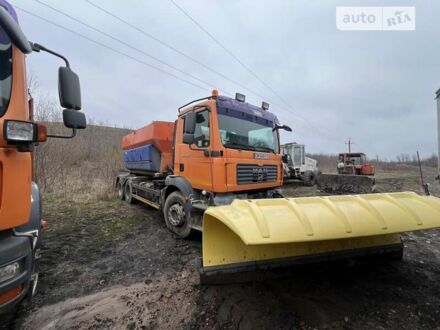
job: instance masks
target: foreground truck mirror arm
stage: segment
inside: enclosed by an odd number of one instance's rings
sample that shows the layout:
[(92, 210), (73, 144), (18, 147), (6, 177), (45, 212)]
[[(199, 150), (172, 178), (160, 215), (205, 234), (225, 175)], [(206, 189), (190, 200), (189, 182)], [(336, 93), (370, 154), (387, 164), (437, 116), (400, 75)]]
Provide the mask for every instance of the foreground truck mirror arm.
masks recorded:
[(86, 127), (86, 118), (84, 113), (78, 111), (66, 109), (64, 110), (63, 111), (63, 122), (65, 126), (66, 127), (72, 129), (72, 131), (71, 135), (52, 135), (48, 134), (47, 137), (56, 138), (60, 138), (69, 139), (75, 137), (78, 129), (85, 129)]
[(76, 110), (81, 110), (81, 93), (79, 76), (70, 68), (70, 64), (66, 57), (37, 43), (31, 43), (33, 50), (37, 52), (44, 51), (55, 56), (60, 58), (64, 61), (66, 66), (59, 68), (58, 79), (58, 90), (60, 103), (62, 107), (66, 108), (63, 112), (63, 122), (65, 127), (73, 129), (71, 135), (62, 135), (48, 134), (47, 137), (56, 138), (62, 138), (67, 139), (75, 137), (78, 129), (86, 129), (86, 119), (85, 114)]
[(61, 106), (68, 109), (81, 110), (81, 96), (80, 83), (78, 75), (70, 68), (70, 64), (66, 57), (37, 43), (32, 43), (32, 49), (37, 52), (44, 51), (55, 56), (60, 58), (64, 61), (66, 66), (59, 68), (58, 83), (59, 97)]
[(62, 59), (66, 66), (59, 68), (58, 83), (58, 87), (60, 103), (62, 107), (67, 108), (63, 112), (63, 121), (65, 126), (72, 129), (72, 134), (67, 136), (51, 135), (47, 135), (47, 137), (66, 138), (71, 138), (75, 136), (77, 129), (86, 129), (86, 123), (85, 115), (81, 113), (74, 114), (74, 110), (81, 110), (81, 98), (80, 83), (78, 75), (71, 70), (69, 61), (64, 56), (37, 43), (30, 43), (16, 21), (3, 6), (0, 6), (0, 26), (11, 40), (11, 42), (25, 54), (29, 54), (33, 51), (37, 52), (44, 51)]

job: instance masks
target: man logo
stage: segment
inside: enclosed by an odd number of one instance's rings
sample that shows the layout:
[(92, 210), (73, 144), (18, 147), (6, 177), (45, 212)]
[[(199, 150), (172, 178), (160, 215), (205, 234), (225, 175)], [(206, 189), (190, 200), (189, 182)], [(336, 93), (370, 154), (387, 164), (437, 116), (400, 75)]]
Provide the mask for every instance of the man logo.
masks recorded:
[(261, 167), (255, 167), (252, 169), (254, 180), (257, 182), (266, 181), (268, 171), (267, 168)]

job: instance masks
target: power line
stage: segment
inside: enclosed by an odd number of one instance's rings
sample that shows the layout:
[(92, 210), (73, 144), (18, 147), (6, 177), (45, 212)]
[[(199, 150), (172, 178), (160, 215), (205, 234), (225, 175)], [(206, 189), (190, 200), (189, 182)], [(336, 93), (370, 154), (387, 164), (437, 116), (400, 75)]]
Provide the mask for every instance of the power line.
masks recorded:
[[(38, 15), (16, 5), (14, 7), (23, 12), (29, 15), (39, 19), (47, 23), (69, 32), (100, 46), (118, 54), (128, 58), (136, 62), (146, 66), (154, 69), (160, 72), (170, 76), (178, 80), (186, 83), (201, 90), (206, 91), (206, 88), (187, 80), (175, 75), (174, 74), (148, 63), (134, 57), (126, 53), (100, 42), (93, 39), (59, 24), (52, 21), (39, 15)], [(35, 1), (39, 2), (38, 0)]]
[(149, 67), (174, 78), (178, 80), (186, 83), (201, 90), (206, 91), (206, 88), (196, 84), (190, 81), (180, 77), (172, 73), (155, 66), (149, 63), (143, 61), (135, 57), (114, 48), (84, 35), (45, 18), (36, 14), (32, 13), (29, 11), (18, 6), (14, 5), (14, 7), (23, 12), (29, 15), (39, 19), (47, 23), (69, 32), (100, 46), (109, 50), (113, 52), (128, 58), (145, 66)]
[(80, 33), (65, 27), (48, 19), (41, 16), (37, 14), (32, 13), (29, 11), (18, 6), (14, 5), (14, 7), (23, 12), (29, 15), (39, 19), (47, 23), (69, 32), (95, 44), (96, 44), (113, 52), (128, 58), (136, 62), (146, 66), (154, 69), (160, 72), (170, 76), (178, 80), (186, 83), (201, 90), (206, 91), (206, 88), (196, 84), (192, 82), (177, 76), (167, 71), (148, 63), (134, 57), (126, 53), (100, 42), (93, 39)]
[[(39, 0), (35, 0), (35, 1), (48, 8), (88, 28), (122, 44), (129, 48), (133, 49), (138, 52), (157, 61), (174, 69), (183, 74), (185, 74), (198, 81), (203, 83), (208, 86), (212, 87), (212, 84), (196, 77), (171, 65), (147, 53), (146, 52), (131, 45), (122, 40), (111, 35), (106, 32), (92, 26), (91, 25), (80, 20), (44, 2)], [(231, 93), (223, 90), (224, 93), (231, 95)], [(264, 99), (264, 96), (258, 95), (261, 97)]]
[[(189, 73), (184, 71), (179, 68), (168, 63), (134, 46), (133, 46), (126, 42), (89, 24), (82, 21), (73, 16), (66, 13), (44, 2), (39, 0), (34, 0), (44, 6), (72, 20), (84, 26), (107, 37), (124, 45), (127, 47), (132, 49), (158, 62), (191, 78), (210, 87), (211, 88), (215, 88), (215, 84), (205, 81)], [(228, 94), (230, 94), (229, 92), (223, 91)]]
[(251, 93), (265, 100), (265, 97), (261, 95), (257, 92), (251, 90), (239, 82), (230, 78), (224, 74), (212, 68), (208, 65), (204, 63), (171, 45), (133, 24), (124, 19), (112, 12), (94, 3), (90, 0), (84, 0), (92, 6), (104, 13), (123, 23), (133, 29), (139, 32), (149, 38), (157, 42), (163, 46), (174, 51), (175, 52), (207, 70), (213, 73)]
[(169, 1), (180, 11), (206, 34), (219, 46), (231, 56), (235, 60), (247, 71), (253, 76), (267, 87), (265, 82), (258, 76), (247, 66), (231, 51), (225, 46), (206, 29), (198, 22), (173, 0)]
[[(69, 32), (100, 46), (120, 55), (121, 55), (130, 59), (145, 66), (152, 68), (160, 72), (170, 76), (178, 80), (186, 83), (201, 90), (206, 91), (206, 88), (185, 79), (175, 75), (172, 73), (155, 66), (149, 63), (143, 61), (137, 58), (119, 50), (105, 44), (75, 31), (65, 27), (48, 19), (22, 8), (14, 5), (14, 7), (23, 12), (29, 15), (37, 18), (47, 23)], [(287, 122), (294, 123), (287, 119), (283, 119)]]
[[(124, 41), (108, 33), (80, 20), (75, 17), (64, 12), (40, 0), (34, 0), (44, 6), (92, 30), (99, 33), (128, 47), (150, 58), (179, 72), (184, 75), (186, 75), (197, 81), (198, 81), (212, 88), (216, 85), (208, 82), (197, 77), (174, 66), (136, 47), (131, 45)], [(135, 28), (139, 31), (143, 31), (142, 30), (127, 22), (126, 22), (129, 26)], [(221, 76), (234, 83), (238, 82), (233, 81), (224, 75), (219, 73)], [(258, 94), (258, 93), (251, 91), (254, 94), (264, 99), (265, 97)], [(88, 0), (86, 1), (99, 9), (100, 7), (95, 5)], [(232, 93), (223, 90), (223, 92), (232, 96)], [(242, 85), (237, 83), (245, 89), (250, 91), (249, 89)], [(155, 41), (161, 41), (160, 39), (156, 38)], [(207, 66), (202, 63), (203, 68)], [(117, 16), (113, 14), (112, 16), (116, 18)], [(144, 31), (148, 37), (150, 35)], [(121, 19), (122, 23), (126, 21)], [(200, 62), (196, 60), (199, 64)], [(302, 117), (297, 114), (297, 116)], [(164, 43), (168, 46), (168, 44)], [(278, 107), (282, 108), (281, 106)]]
[[(186, 11), (173, 0), (169, 0), (174, 6), (190, 20), (212, 40), (227, 53), (241, 66), (256, 79), (263, 85), (268, 89), (289, 108), (291, 113), (297, 116), (303, 120), (307, 123), (312, 127), (315, 127), (308, 119), (297, 112), (285, 99), (268, 84), (265, 80), (260, 77), (229, 49), (214, 36)], [(320, 130), (316, 126), (314, 130)]]
[[(147, 37), (157, 42), (163, 46), (167, 48), (172, 50), (182, 56), (190, 60), (194, 63), (208, 70), (209, 71), (218, 75), (224, 79), (238, 86), (263, 100), (268, 99), (262, 95), (257, 92), (250, 89), (239, 82), (230, 78), (224, 74), (214, 69), (184, 52), (169, 44), (157, 37), (147, 32), (143, 29), (133, 24), (122, 18), (113, 12), (96, 4), (90, 0), (84, 0), (89, 4), (107, 15), (119, 21)], [(275, 106), (276, 106), (285, 111), (292, 113), (282, 106), (271, 102)], [(35, 1), (42, 2), (37, 0)]]

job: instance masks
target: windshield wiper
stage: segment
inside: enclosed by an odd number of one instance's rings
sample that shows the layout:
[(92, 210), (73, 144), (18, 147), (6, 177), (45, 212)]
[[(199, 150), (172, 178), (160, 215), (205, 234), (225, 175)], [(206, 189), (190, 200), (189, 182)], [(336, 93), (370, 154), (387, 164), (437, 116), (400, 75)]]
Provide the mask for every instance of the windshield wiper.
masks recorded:
[(253, 147), (249, 145), (245, 144), (243, 144), (235, 142), (230, 142), (224, 145), (227, 147), (239, 147), (245, 150), (251, 150), (255, 151), (256, 149)]
[(269, 147), (254, 147), (256, 151), (258, 149), (256, 148), (261, 149), (267, 151), (273, 152), (274, 154), (276, 153), (275, 150)]
[(227, 147), (239, 147), (245, 150), (260, 151), (269, 151), (275, 153), (275, 152), (272, 148), (268, 147), (260, 147), (243, 144), (235, 142), (231, 142), (224, 145)]

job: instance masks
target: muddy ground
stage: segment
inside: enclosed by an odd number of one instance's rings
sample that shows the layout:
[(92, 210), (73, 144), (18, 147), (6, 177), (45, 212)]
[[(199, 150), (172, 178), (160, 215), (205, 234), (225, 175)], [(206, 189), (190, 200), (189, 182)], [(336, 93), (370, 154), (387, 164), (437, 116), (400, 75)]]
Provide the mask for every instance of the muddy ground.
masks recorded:
[[(257, 329), (261, 328), (306, 329), (440, 329), (440, 230), (404, 235), (405, 251), (403, 262), (373, 263), (350, 265), (328, 265), (311, 269), (299, 269), (297, 273), (289, 277), (248, 283), (217, 286), (200, 286), (193, 261), (201, 255), (201, 236), (188, 240), (177, 239), (166, 229), (158, 212), (142, 205), (129, 205), (115, 199), (104, 201), (65, 201), (46, 196), (44, 202), (45, 217), (50, 224), (45, 236), (39, 289), (31, 307), (24, 307), (9, 327), (20, 329), (105, 329), (109, 328), (124, 329), (176, 328), (191, 329)], [(394, 172), (377, 174), (383, 189), (419, 191), (417, 169), (412, 167), (404, 167)], [(286, 195), (297, 196), (320, 194), (314, 188), (291, 185), (285, 188)], [(426, 169), (425, 174), (435, 195), (440, 196), (440, 186), (434, 179), (435, 169)]]

